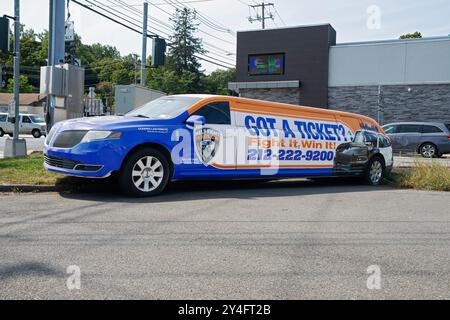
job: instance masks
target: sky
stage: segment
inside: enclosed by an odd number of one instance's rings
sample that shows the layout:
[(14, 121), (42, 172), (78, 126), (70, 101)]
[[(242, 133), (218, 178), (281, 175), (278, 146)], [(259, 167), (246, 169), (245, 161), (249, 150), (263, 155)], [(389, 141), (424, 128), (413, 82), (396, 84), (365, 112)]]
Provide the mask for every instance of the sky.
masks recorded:
[[(305, 25), (329, 23), (337, 30), (337, 43), (391, 39), (395, 39), (405, 33), (422, 32), (424, 37), (443, 36), (450, 36), (450, 0), (282, 0), (270, 0), (276, 7), (267, 9), (273, 13), (274, 20), (266, 20), (266, 28), (278, 28)], [(203, 39), (210, 56), (222, 64), (233, 65), (235, 60), (236, 31), (260, 29), (262, 25), (258, 22), (249, 23), (248, 16), (256, 12), (247, 6), (263, 0), (149, 0), (150, 23), (149, 29), (161, 34), (155, 28), (168, 35), (171, 23), (168, 16), (176, 11), (173, 5), (184, 5), (196, 9), (209, 22), (200, 24), (198, 36)], [(82, 37), (82, 41), (87, 44), (100, 43), (115, 46), (123, 54), (136, 53), (140, 55), (142, 39), (140, 35), (110, 21), (71, 2), (69, 7), (71, 18), (75, 23), (75, 31)], [(48, 0), (21, 0), (21, 23), (38, 32), (48, 29)], [(88, 5), (89, 1), (98, 5), (107, 5), (106, 9), (115, 12), (120, 11), (121, 16), (126, 15), (128, 20), (136, 19), (136, 23), (141, 19), (142, 1), (136, 0), (77, 0)], [(0, 0), (0, 15), (6, 14), (13, 15), (14, 0)], [(221, 67), (202, 61), (203, 69), (208, 73)], [(124, 7), (123, 2), (132, 6)], [(94, 6), (98, 11), (102, 10)]]

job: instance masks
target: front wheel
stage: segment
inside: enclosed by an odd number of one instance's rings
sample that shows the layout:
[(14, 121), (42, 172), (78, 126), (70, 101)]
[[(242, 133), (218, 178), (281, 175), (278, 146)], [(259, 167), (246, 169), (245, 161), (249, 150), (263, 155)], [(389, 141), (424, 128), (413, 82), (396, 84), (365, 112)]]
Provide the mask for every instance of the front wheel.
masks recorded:
[(167, 158), (158, 150), (151, 148), (146, 148), (137, 151), (127, 158), (125, 163), (119, 175), (119, 182), (122, 189), (127, 195), (138, 197), (145, 197), (157, 195), (165, 189), (169, 181), (170, 173), (170, 167)]
[(370, 160), (366, 170), (365, 177), (364, 177), (366, 182), (370, 185), (377, 186), (375, 185), (380, 185), (385, 175), (385, 168), (384, 163), (381, 158), (377, 157), (375, 157)]
[(0, 137), (3, 137), (4, 136), (4, 132), (2, 128), (0, 128)]
[(39, 130), (36, 129), (32, 131), (32, 136), (35, 138), (40, 138), (42, 134), (41, 134), (40, 130)]

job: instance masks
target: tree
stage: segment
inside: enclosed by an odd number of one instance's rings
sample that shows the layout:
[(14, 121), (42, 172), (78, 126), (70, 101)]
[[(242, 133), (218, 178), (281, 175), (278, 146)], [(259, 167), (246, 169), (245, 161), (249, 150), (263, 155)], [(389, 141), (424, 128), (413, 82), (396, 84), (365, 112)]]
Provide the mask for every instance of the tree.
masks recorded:
[(204, 90), (204, 93), (224, 95), (231, 95), (232, 93), (228, 88), (228, 83), (236, 80), (236, 69), (221, 70), (219, 69), (209, 75), (202, 78), (202, 86)]
[(170, 49), (167, 59), (167, 69), (174, 71), (179, 75), (185, 73), (193, 73), (199, 75), (203, 73), (200, 70), (201, 65), (196, 55), (206, 53), (206, 51), (203, 47), (202, 40), (194, 35), (198, 27), (198, 23), (196, 23), (196, 12), (187, 8), (182, 9), (177, 9), (174, 18), (172, 19), (174, 28), (174, 35), (170, 37), (170, 39), (172, 46)]
[[(34, 89), (34, 87), (33, 86), (29, 84), (28, 78), (24, 75), (20, 75), (19, 85), (19, 89), (20, 93), (33, 93)], [(10, 78), (8, 81), (7, 90), (7, 92), (12, 93), (14, 92), (14, 79)]]
[(400, 36), (400, 39), (409, 39), (422, 38), (422, 36), (421, 32), (416, 31), (415, 33), (411, 33), (405, 34)]

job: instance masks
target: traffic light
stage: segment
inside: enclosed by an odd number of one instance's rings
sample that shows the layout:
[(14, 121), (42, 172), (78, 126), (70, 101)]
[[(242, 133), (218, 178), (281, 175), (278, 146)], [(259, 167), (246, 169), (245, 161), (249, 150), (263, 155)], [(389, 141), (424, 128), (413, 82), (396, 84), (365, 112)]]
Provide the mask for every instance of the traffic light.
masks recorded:
[(0, 17), (0, 54), (7, 54), (9, 51), (9, 38), (10, 34), (9, 23), (9, 19), (5, 17)]
[(152, 61), (152, 67), (164, 66), (165, 62), (166, 42), (164, 39), (158, 38), (154, 38), (153, 40)]

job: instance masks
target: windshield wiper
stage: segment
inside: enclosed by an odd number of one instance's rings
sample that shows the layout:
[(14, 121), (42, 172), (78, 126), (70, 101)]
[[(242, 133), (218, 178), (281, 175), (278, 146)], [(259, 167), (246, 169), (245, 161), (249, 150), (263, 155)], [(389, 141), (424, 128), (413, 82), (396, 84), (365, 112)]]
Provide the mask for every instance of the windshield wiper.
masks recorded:
[(140, 115), (133, 115), (134, 117), (145, 118), (149, 118), (149, 117), (144, 115), (138, 114)]

